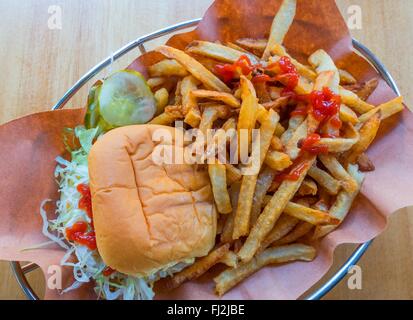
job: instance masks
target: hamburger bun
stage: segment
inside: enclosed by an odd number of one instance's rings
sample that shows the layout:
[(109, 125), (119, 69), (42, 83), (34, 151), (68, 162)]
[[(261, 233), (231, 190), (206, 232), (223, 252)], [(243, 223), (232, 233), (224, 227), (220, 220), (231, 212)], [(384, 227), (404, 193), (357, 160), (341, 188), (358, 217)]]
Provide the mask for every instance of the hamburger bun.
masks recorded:
[[(168, 130), (175, 144), (176, 133), (174, 128), (154, 125), (135, 125), (112, 130), (104, 135), (94, 144), (89, 155), (89, 171), (94, 221), (98, 250), (104, 262), (113, 269), (129, 275), (146, 276), (185, 260), (207, 255), (214, 245), (215, 241), (217, 217), (207, 170), (188, 164), (158, 164), (153, 159), (152, 154), (158, 142), (153, 142), (152, 135), (158, 129)], [(174, 152), (182, 148), (182, 142), (178, 142), (176, 146), (172, 146)]]

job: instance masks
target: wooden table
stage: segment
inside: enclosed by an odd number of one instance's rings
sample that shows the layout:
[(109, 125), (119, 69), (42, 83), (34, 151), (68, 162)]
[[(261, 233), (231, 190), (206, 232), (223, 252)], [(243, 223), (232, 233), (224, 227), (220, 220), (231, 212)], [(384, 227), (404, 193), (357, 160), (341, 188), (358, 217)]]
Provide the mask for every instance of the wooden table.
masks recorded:
[[(180, 21), (200, 17), (210, 4), (211, 0), (178, 0), (159, 0), (155, 1), (133, 0), (0, 0), (0, 7), (0, 123), (37, 111), (48, 110), (76, 80), (98, 62), (126, 43), (139, 36)], [(413, 230), (410, 226), (413, 219), (408, 210), (402, 210), (391, 219), (388, 230), (377, 239), (359, 263), (363, 272), (363, 290), (348, 290), (346, 279), (327, 295), (325, 299), (390, 299), (394, 298), (413, 299), (413, 278), (411, 277), (413, 264)], [(413, 7), (410, 0), (337, 0), (344, 15), (348, 17), (347, 11), (350, 5), (358, 5), (362, 8), (363, 30), (352, 30), (354, 36), (376, 53), (392, 73), (406, 98), (408, 104), (413, 105), (413, 92), (409, 92), (413, 79), (413, 60), (410, 56), (413, 52)], [(8, 263), (0, 261), (0, 299), (25, 299), (12, 274)], [(62, 29), (52, 30), (48, 28), (49, 6), (60, 6), (62, 13)], [(345, 245), (338, 248), (335, 254), (335, 264), (332, 270), (336, 270), (353, 250), (354, 245)], [(38, 292), (43, 291), (43, 278), (40, 272), (34, 272), (29, 277)], [(74, 99), (72, 106), (82, 106), (86, 92), (82, 90)]]

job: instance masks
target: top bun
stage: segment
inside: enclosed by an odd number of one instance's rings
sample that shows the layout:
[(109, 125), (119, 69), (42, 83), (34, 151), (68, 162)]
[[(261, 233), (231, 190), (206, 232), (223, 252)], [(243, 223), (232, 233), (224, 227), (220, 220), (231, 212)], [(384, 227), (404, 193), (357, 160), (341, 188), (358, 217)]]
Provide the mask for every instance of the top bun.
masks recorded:
[[(115, 129), (105, 134), (94, 144), (89, 155), (89, 170), (94, 220), (98, 250), (104, 262), (113, 269), (126, 274), (140, 276), (149, 276), (157, 271), (188, 259), (207, 255), (214, 245), (216, 232), (216, 213), (209, 178), (205, 169), (188, 164), (156, 164), (151, 155), (159, 142), (153, 142), (152, 135), (156, 130), (163, 129), (170, 133), (174, 145), (176, 132), (174, 128), (154, 125), (137, 125)], [(172, 147), (174, 152), (183, 147), (178, 138), (177, 145)]]

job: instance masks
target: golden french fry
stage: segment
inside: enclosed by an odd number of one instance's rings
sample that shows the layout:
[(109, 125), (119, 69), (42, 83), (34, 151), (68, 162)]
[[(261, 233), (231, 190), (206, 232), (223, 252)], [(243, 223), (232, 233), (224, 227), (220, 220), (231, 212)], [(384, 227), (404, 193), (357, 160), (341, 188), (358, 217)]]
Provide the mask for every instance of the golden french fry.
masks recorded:
[(358, 90), (356, 94), (364, 101), (366, 101), (375, 90), (377, 87), (379, 82), (378, 78), (374, 78), (366, 82), (360, 90)]
[[(333, 60), (324, 50), (320, 49), (315, 52), (309, 57), (308, 61), (313, 67), (316, 71), (319, 76), (325, 72), (333, 72), (333, 78), (328, 86), (333, 92), (338, 93), (339, 89), (340, 78), (338, 70)], [(315, 89), (320, 91), (320, 88)]]
[(308, 79), (313, 81), (315, 80), (317, 76), (316, 72), (311, 69), (311, 67), (302, 64), (289, 55), (284, 47), (280, 44), (276, 44), (271, 48), (271, 53), (274, 55), (281, 56), (285, 56), (289, 57), (292, 63), (296, 68), (299, 74), (304, 77)]
[(357, 114), (350, 108), (343, 104), (342, 105), (341, 103), (339, 117), (340, 115), (340, 120), (344, 122), (348, 122), (354, 125), (358, 123), (359, 122)]
[(169, 99), (169, 92), (164, 88), (157, 90), (154, 95), (156, 103), (157, 109), (156, 115), (159, 115), (164, 112), (164, 110), (168, 103)]
[(283, 212), (287, 214), (300, 220), (305, 221), (314, 225), (329, 225), (338, 224), (340, 221), (336, 218), (331, 216), (329, 213), (318, 210), (313, 209), (306, 206), (291, 202), (290, 201)]
[(243, 280), (265, 266), (275, 264), (283, 263), (300, 260), (301, 261), (312, 261), (316, 255), (316, 251), (313, 247), (301, 244), (294, 244), (287, 246), (282, 246), (275, 248), (271, 248), (264, 251), (248, 262), (240, 265), (236, 268), (229, 269), (223, 272), (218, 276), (214, 280), (216, 284), (216, 292), (220, 297)]
[(152, 89), (157, 87), (160, 86), (166, 82), (166, 78), (162, 77), (155, 77), (147, 80), (147, 82), (148, 86)]
[(284, 0), (281, 5), (274, 19), (271, 27), (270, 34), (266, 47), (264, 51), (262, 59), (266, 61), (271, 54), (271, 50), (275, 44), (282, 44), (287, 33), (289, 29), (293, 22), (296, 12), (297, 0)]
[(226, 170), (225, 165), (221, 164), (208, 164), (208, 171), (210, 178), (212, 186), (215, 202), (217, 206), (218, 211), (222, 214), (226, 214), (231, 212), (232, 208), (230, 199), (227, 188), (226, 177)]
[(227, 177), (227, 185), (231, 185), (235, 182), (239, 181), (242, 179), (242, 175), (240, 170), (232, 165), (230, 164), (225, 164)]
[(219, 110), (213, 107), (208, 107), (203, 111), (201, 121), (199, 125), (199, 129), (203, 134), (206, 137), (208, 133), (208, 130), (212, 129), (214, 123), (219, 117)]
[(248, 136), (248, 145), (251, 138), (251, 131), (255, 128), (256, 120), (257, 120), (258, 102), (256, 97), (256, 93), (253, 84), (245, 77), (241, 75), (240, 84), (242, 92), (242, 103), (239, 115), (237, 128), (238, 132), (238, 139), (239, 143), (238, 145), (240, 149), (241, 130), (247, 129), (249, 133)]
[(278, 123), (275, 131), (275, 136), (280, 137), (283, 135), (286, 130), (280, 123)]
[(233, 241), (232, 239), (234, 224), (234, 219), (238, 201), (241, 184), (240, 182), (236, 182), (231, 185), (229, 192), (231, 200), (231, 204), (233, 209), (231, 213), (227, 216), (226, 222), (223, 228), (220, 239), (222, 243), (229, 243)]
[[(350, 209), (354, 200), (359, 192), (364, 179), (364, 175), (358, 171), (357, 165), (348, 165), (348, 171), (352, 178), (356, 180), (358, 184), (358, 188), (352, 192), (349, 192), (345, 190), (342, 191), (338, 194), (335, 202), (329, 211), (330, 215), (340, 220), (340, 224), (344, 220)], [(329, 226), (317, 226), (314, 234), (314, 238), (317, 239), (322, 237), (336, 229), (338, 225), (333, 225)]]
[(308, 171), (315, 162), (315, 156), (308, 159), (305, 159), (292, 170), (296, 170), (299, 166), (298, 178), (296, 181), (288, 180), (283, 181), (278, 189), (273, 196), (271, 200), (265, 208), (252, 229), (246, 241), (238, 254), (239, 258), (244, 262), (250, 261), (260, 246), (262, 242), (272, 229), (287, 205), (288, 203), (293, 197), (298, 190)]
[(297, 128), (293, 133), (291, 137), (286, 144), (286, 154), (291, 158), (289, 159), (295, 160), (299, 155), (301, 151), (301, 150), (298, 146), (299, 141), (306, 138), (308, 133), (308, 123), (307, 121), (303, 121)]
[(401, 112), (404, 108), (403, 101), (403, 97), (398, 97), (394, 99), (375, 108), (364, 114), (359, 117), (359, 121), (363, 123), (364, 122), (365, 122), (372, 117), (375, 113), (380, 111), (381, 115), (381, 120), (384, 120), (399, 112)]
[(361, 172), (370, 172), (375, 170), (375, 167), (373, 163), (365, 153), (364, 153), (360, 155), (357, 160), (357, 163)]
[(358, 187), (357, 181), (347, 172), (334, 155), (329, 154), (325, 155), (319, 154), (319, 158), (323, 164), (329, 171), (333, 177), (339, 180), (344, 189), (350, 193), (354, 192)]
[(358, 95), (351, 91), (347, 90), (343, 88), (340, 88), (339, 91), (342, 103), (348, 106), (353, 109), (357, 112), (361, 114), (363, 114), (370, 111), (370, 110), (374, 109), (374, 106), (362, 100)]
[(187, 69), (191, 74), (205, 85), (209, 89), (230, 93), (231, 91), (225, 83), (224, 83), (205, 67), (199, 62), (182, 51), (168, 46), (163, 45), (154, 50), (159, 52), (169, 58), (175, 59)]
[(281, 97), (274, 100), (270, 101), (262, 104), (263, 107), (268, 110), (269, 109), (273, 109), (276, 111), (280, 111), (278, 110), (286, 106), (289, 100), (289, 97)]
[(188, 111), (185, 117), (184, 122), (188, 124), (193, 128), (197, 128), (199, 125), (202, 117), (199, 109), (197, 106), (195, 106)]
[(167, 126), (171, 126), (174, 122), (176, 120), (180, 118), (181, 117), (180, 114), (176, 113), (174, 113), (164, 112), (150, 121), (149, 124), (163, 125)]
[(342, 69), (338, 69), (339, 74), (340, 78), (340, 84), (345, 85), (356, 84), (357, 82), (357, 80), (347, 71)]
[(343, 157), (346, 161), (346, 163), (355, 163), (361, 154), (364, 153), (371, 144), (375, 138), (379, 129), (381, 121), (381, 115), (379, 111), (369, 119), (364, 124), (360, 129), (360, 139)]
[(220, 101), (231, 107), (235, 108), (239, 108), (241, 104), (240, 105), (240, 101), (231, 94), (223, 92), (214, 91), (198, 89), (199, 90), (193, 90), (191, 93), (193, 97), (200, 98), (208, 99), (216, 101)]
[(277, 222), (274, 227), (262, 243), (260, 247), (257, 252), (258, 253), (262, 252), (263, 251), (268, 248), (271, 244), (287, 235), (290, 231), (294, 229), (295, 226), (299, 223), (298, 219), (292, 216), (286, 214), (282, 214)]
[(241, 56), (246, 55), (250, 60), (252, 64), (258, 64), (258, 59), (252, 54), (230, 48), (230, 47), (215, 43), (206, 41), (195, 40), (190, 43), (185, 50), (190, 53), (205, 56), (220, 61), (232, 63), (236, 62)]
[(162, 285), (169, 290), (177, 288), (184, 283), (198, 278), (204, 274), (221, 260), (229, 251), (229, 244), (225, 244), (220, 247), (212, 251), (206, 256), (198, 260), (193, 264), (181, 271), (175, 274), (172, 277), (164, 279)]
[(236, 43), (242, 47), (246, 48), (251, 51), (260, 53), (262, 55), (264, 51), (267, 46), (267, 39), (257, 39), (244, 38), (236, 40)]
[(271, 141), (271, 149), (277, 151), (283, 151), (284, 148), (280, 138), (275, 134)]
[(238, 265), (238, 258), (237, 256), (234, 252), (230, 251), (229, 251), (224, 254), (224, 255), (220, 260), (219, 262), (224, 264), (229, 267), (234, 268), (236, 268)]
[(315, 166), (314, 166), (309, 170), (308, 175), (312, 178), (321, 186), (331, 195), (336, 195), (339, 191), (340, 187), (340, 183), (329, 174), (323, 170)]
[(304, 115), (300, 116), (302, 115), (298, 116), (292, 116), (289, 120), (289, 125), (287, 130), (282, 134), (281, 139), (282, 144), (286, 145), (290, 140), (299, 126), (303, 123), (306, 117)]
[(253, 143), (252, 149), (258, 149), (258, 152), (251, 151), (253, 156), (258, 154), (260, 160), (257, 168), (255, 168), (256, 173), (251, 173), (243, 176), (241, 188), (236, 215), (235, 217), (233, 239), (235, 240), (248, 234), (250, 227), (250, 219), (254, 192), (255, 190), (259, 172), (270, 146), (271, 140), (273, 136), (280, 117), (277, 113), (272, 110), (270, 110), (267, 115), (266, 119), (262, 123), (260, 129), (260, 140)]
[(282, 152), (276, 151), (269, 151), (266, 156), (265, 160), (265, 164), (274, 170), (278, 171), (282, 171), (292, 165), (292, 161), (288, 155)]
[(197, 103), (195, 97), (191, 96), (191, 92), (197, 89), (199, 84), (200, 84), (198, 80), (194, 77), (190, 75), (182, 79), (180, 86), (180, 93), (182, 97), (182, 103), (184, 110), (185, 114), (186, 114), (193, 108), (197, 106)]
[[(252, 54), (251, 52), (232, 42), (226, 42), (225, 46), (226, 45), (228, 47), (238, 51), (250, 54)], [(254, 55), (254, 57), (258, 62), (259, 58), (258, 57)]]
[(294, 229), (288, 234), (282, 238), (272, 243), (271, 246), (277, 247), (282, 245), (286, 245), (294, 242), (306, 235), (314, 228), (314, 225), (310, 223), (303, 221), (298, 223)]
[(188, 73), (186, 69), (177, 61), (173, 59), (169, 60), (170, 59), (165, 59), (149, 67), (148, 70), (151, 76), (154, 77), (166, 77), (175, 76), (184, 77), (189, 74)]
[(351, 123), (347, 123), (346, 137), (342, 138), (322, 138), (314, 145), (317, 146), (321, 145), (326, 147), (330, 153), (339, 153), (344, 152), (349, 150), (359, 141), (360, 137), (359, 133), (354, 127)]
[(313, 196), (317, 194), (318, 190), (317, 184), (311, 179), (307, 178), (303, 180), (303, 182), (298, 191), (298, 195), (303, 196), (309, 196), (309, 195)]
[(253, 226), (258, 218), (258, 217), (261, 212), (262, 208), (262, 204), (267, 192), (270, 187), (275, 176), (275, 172), (269, 167), (265, 167), (260, 173), (258, 177), (253, 198), (250, 221), (250, 225)]

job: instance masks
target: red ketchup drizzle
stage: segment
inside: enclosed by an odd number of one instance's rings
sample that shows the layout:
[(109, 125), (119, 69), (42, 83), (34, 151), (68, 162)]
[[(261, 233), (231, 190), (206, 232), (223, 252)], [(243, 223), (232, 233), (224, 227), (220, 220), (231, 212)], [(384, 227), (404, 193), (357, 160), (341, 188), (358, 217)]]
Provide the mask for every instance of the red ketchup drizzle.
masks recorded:
[(294, 163), (292, 167), (292, 169), (288, 168), (279, 174), (275, 176), (274, 180), (280, 183), (284, 181), (284, 180), (297, 181), (305, 170), (307, 169), (309, 165), (307, 161), (303, 161), (303, 158), (298, 158)]
[(85, 211), (91, 220), (90, 224), (84, 221), (79, 221), (74, 224), (70, 227), (66, 228), (66, 236), (69, 241), (75, 242), (79, 244), (87, 246), (91, 250), (95, 250), (97, 247), (96, 242), (96, 238), (93, 223), (93, 218), (91, 196), (90, 189), (88, 185), (84, 184), (80, 184), (76, 187), (78, 191), (81, 195), (78, 205), (80, 209)]
[(250, 74), (254, 69), (249, 58), (245, 55), (242, 55), (235, 63), (231, 64), (217, 64), (215, 67), (215, 73), (226, 83), (230, 83), (232, 80), (240, 75), (244, 75), (246, 76)]
[(317, 155), (318, 154), (325, 154), (329, 151), (327, 146), (325, 145), (317, 145), (321, 138), (319, 134), (314, 133), (309, 135), (308, 136), (308, 137), (302, 140), (300, 150), (301, 148), (301, 152), (308, 152), (308, 153)]
[(339, 112), (340, 107), (341, 103), (341, 99), (339, 95), (337, 95), (331, 91), (328, 87), (324, 87), (322, 91), (318, 91), (316, 90), (311, 93), (309, 97), (312, 109), (311, 111), (314, 117), (320, 122), (332, 117), (336, 116)]
[(111, 275), (115, 272), (117, 271), (111, 268), (112, 267), (107, 266), (103, 271), (102, 273), (105, 277), (109, 277)]

